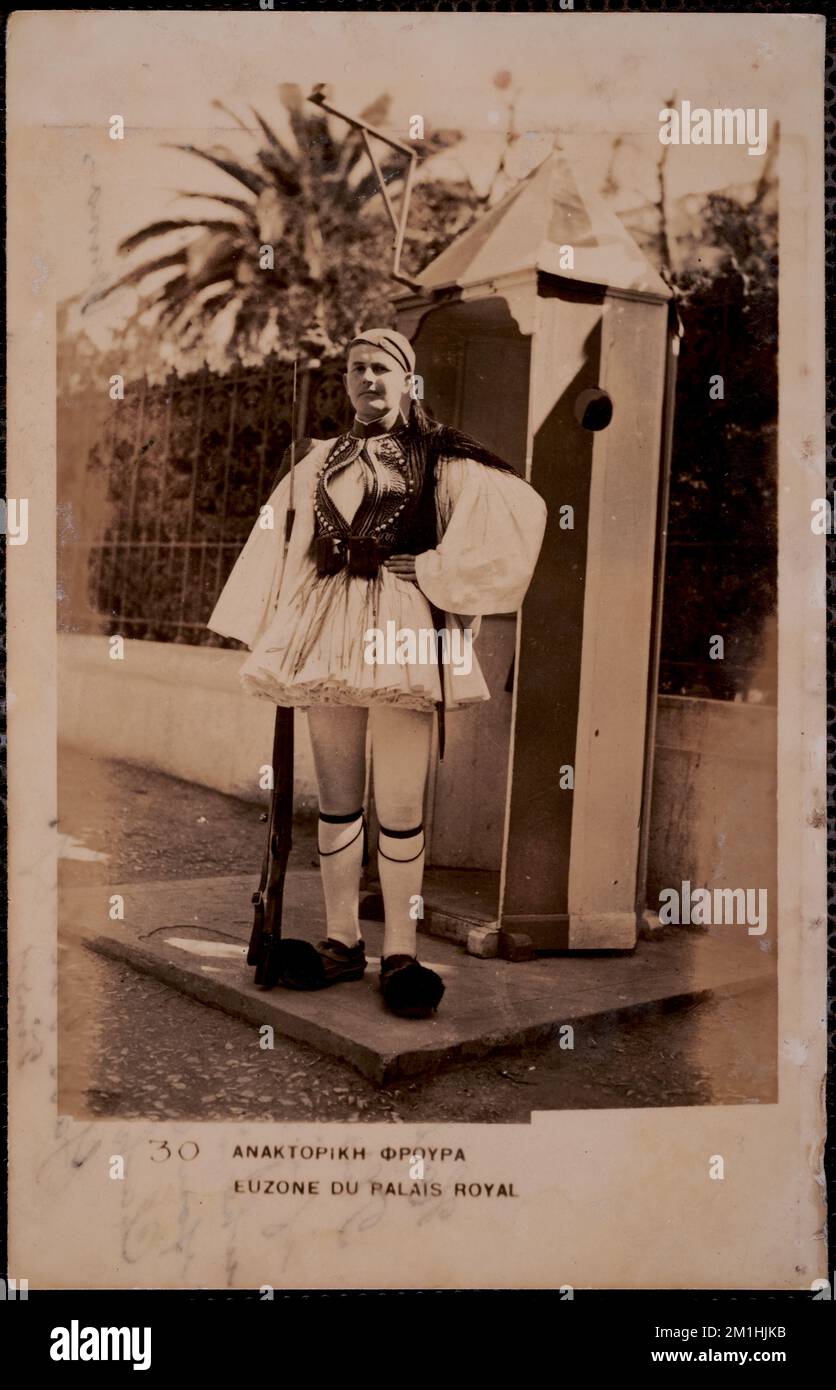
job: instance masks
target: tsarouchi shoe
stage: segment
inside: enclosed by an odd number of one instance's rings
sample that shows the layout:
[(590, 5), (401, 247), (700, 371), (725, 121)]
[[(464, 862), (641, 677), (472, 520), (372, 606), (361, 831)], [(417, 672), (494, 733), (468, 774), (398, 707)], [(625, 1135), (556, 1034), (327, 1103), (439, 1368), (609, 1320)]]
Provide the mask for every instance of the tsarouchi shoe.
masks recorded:
[(314, 945), (301, 939), (289, 938), (281, 940), (278, 977), (280, 984), (287, 988), (302, 990), (317, 990), (336, 983), (361, 980), (366, 968), (365, 944), (362, 938), (352, 948), (335, 939), (327, 938)]
[(427, 1018), (436, 1010), (446, 987), (437, 973), (419, 963), (416, 957), (405, 954), (395, 954), (382, 959), (380, 971), (381, 990), (385, 1004), (394, 1014), (409, 1018)]

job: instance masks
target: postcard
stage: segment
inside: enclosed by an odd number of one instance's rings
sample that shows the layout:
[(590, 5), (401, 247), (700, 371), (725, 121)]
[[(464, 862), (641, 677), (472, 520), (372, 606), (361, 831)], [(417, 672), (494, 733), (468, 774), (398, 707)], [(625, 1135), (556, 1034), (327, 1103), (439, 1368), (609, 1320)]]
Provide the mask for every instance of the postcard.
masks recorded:
[[(789, 1290), (822, 1297), (829, 1283), (822, 1170), (826, 1049), (826, 729), (825, 546), (834, 518), (825, 483), (823, 17), (780, 13), (583, 14), (564, 4), (542, 14), (278, 10), (16, 11), (8, 26), (9, 332), (7, 485), (10, 1057), (9, 1289), (123, 1290), (514, 1289)], [(83, 1357), (77, 1328), (55, 1355)]]

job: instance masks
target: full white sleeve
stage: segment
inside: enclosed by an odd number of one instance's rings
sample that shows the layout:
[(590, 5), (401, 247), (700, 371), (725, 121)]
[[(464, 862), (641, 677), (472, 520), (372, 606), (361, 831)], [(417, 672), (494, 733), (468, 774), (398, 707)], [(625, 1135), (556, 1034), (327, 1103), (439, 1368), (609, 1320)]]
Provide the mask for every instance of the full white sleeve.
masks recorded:
[(520, 477), (467, 458), (441, 460), (436, 487), (437, 511), (444, 532), (437, 548), (420, 553), (415, 560), (416, 576), (420, 589), (437, 608), (452, 613), (478, 616), (516, 611), (522, 603), (536, 566), (546, 525), (547, 509), (542, 497)]
[(278, 592), (282, 576), (285, 522), (289, 497), (290, 480), (287, 474), (274, 490), (263, 508), (230, 573), (207, 624), (211, 630), (239, 641), (252, 648), (269, 613), (271, 601)]

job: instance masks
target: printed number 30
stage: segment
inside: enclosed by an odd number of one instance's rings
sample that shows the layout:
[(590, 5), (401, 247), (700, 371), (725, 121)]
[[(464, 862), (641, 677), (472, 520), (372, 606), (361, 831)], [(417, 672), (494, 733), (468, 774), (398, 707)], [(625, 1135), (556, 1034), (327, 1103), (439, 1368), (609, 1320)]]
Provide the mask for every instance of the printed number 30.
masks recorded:
[[(200, 1148), (195, 1141), (184, 1141), (177, 1149), (177, 1155), (184, 1161), (190, 1161), (197, 1157)], [(167, 1161), (171, 1157), (172, 1153), (167, 1140), (156, 1140), (150, 1139), (149, 1143), (156, 1146), (163, 1151), (158, 1157), (152, 1156), (152, 1161), (159, 1162)], [(187, 1154), (183, 1152), (188, 1148), (194, 1151)]]

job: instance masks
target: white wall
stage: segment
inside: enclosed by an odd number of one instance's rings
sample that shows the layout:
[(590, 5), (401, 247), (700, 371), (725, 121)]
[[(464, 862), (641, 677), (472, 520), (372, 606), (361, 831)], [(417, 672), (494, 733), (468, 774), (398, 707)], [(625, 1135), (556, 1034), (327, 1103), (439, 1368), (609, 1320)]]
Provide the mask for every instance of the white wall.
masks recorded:
[(771, 897), (776, 889), (777, 825), (777, 708), (757, 703), (720, 701), (669, 696), (660, 698), (656, 737), (647, 888), (647, 906), (658, 904), (661, 887), (679, 887), (682, 881), (715, 887), (767, 887)]
[[(244, 652), (126, 640), (124, 661), (111, 660), (107, 638), (61, 634), (59, 638), (59, 736), (63, 742), (96, 756), (136, 762), (253, 801), (267, 800), (258, 785), (260, 767), (270, 761), (275, 707), (240, 691), (237, 674)], [(665, 696), (659, 700), (648, 872), (648, 904), (658, 902), (659, 888), (682, 882), (737, 886), (771, 885), (774, 881), (776, 850), (776, 710), (771, 706)], [(295, 805), (300, 813), (312, 812), (318, 801), (306, 719), (297, 715)]]
[[(237, 674), (247, 652), (126, 639), (124, 660), (112, 660), (107, 637), (59, 634), (59, 739), (92, 755), (138, 763), (249, 800), (266, 801), (267, 793), (259, 789), (260, 768), (271, 760), (275, 705), (241, 692)], [(315, 809), (317, 802), (312, 756), (305, 717), (296, 714), (295, 800), (300, 811)]]

